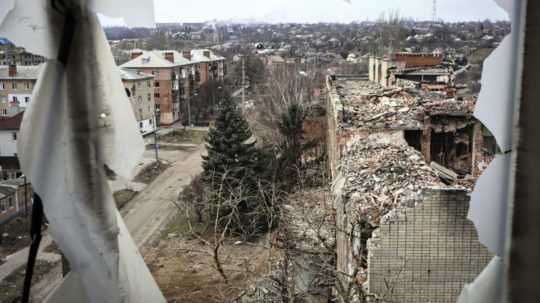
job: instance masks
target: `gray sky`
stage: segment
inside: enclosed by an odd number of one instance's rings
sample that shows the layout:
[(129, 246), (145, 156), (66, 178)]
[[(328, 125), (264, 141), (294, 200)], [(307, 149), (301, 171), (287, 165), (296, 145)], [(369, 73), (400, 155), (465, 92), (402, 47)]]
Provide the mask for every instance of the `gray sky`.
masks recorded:
[[(344, 0), (155, 0), (156, 22), (196, 22), (216, 19), (221, 20), (239, 20), (254, 19), (258, 21), (275, 22), (345, 22), (371, 20), (375, 20), (384, 12), (396, 10), (404, 17), (411, 17), (418, 20), (430, 20), (432, 13), (432, 0), (350, 0), (350, 4)], [(507, 14), (497, 6), (493, 0), (438, 0), (438, 17), (447, 21), (476, 20), (483, 20), (487, 18), (495, 20), (507, 20)], [(108, 18), (103, 18), (104, 24), (109, 25), (117, 24), (121, 21)]]

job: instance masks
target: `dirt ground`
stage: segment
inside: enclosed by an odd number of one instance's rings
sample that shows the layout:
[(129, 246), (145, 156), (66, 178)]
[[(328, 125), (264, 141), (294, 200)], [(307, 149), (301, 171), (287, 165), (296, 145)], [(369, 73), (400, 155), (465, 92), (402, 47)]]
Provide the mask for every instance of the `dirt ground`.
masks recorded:
[(227, 242), (221, 249), (220, 258), (229, 281), (227, 285), (216, 269), (212, 253), (212, 248), (197, 239), (190, 239), (182, 238), (167, 238), (160, 240), (156, 246), (147, 250), (145, 260), (158, 284), (169, 302), (197, 303), (230, 302), (235, 299), (254, 282), (255, 278), (267, 272), (269, 250), (262, 245), (244, 243), (236, 245), (234, 241)]
[(134, 179), (134, 182), (144, 183), (145, 184), (149, 184), (154, 180), (164, 171), (168, 168), (170, 167), (170, 165), (166, 163), (159, 161), (161, 162), (154, 162), (141, 170)]
[(0, 260), (3, 260), (7, 256), (29, 245), (31, 241), (30, 238), (30, 216), (26, 217), (19, 217), (15, 218), (5, 225), (0, 226)]
[(176, 130), (166, 135), (160, 137), (160, 143), (186, 143), (199, 144), (203, 143), (208, 133), (206, 130), (188, 129), (186, 130)]
[[(24, 281), (25, 273), (25, 266), (22, 266), (14, 272), (3, 280), (0, 284), (0, 302), (5, 303), (16, 303), (20, 302), (21, 298), (21, 292)], [(42, 279), (56, 264), (40, 260), (37, 260), (34, 269), (33, 279), (33, 284)]]

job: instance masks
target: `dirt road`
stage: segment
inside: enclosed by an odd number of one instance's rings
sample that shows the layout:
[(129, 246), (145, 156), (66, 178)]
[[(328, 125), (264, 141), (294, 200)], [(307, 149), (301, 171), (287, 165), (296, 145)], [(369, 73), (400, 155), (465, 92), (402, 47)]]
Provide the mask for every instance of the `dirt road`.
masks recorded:
[(175, 214), (177, 209), (171, 201), (176, 201), (178, 194), (183, 188), (191, 182), (191, 179), (202, 171), (202, 163), (201, 154), (204, 148), (202, 144), (201, 146), (194, 147), (192, 152), (184, 153), (165, 171), (155, 180), (137, 195), (129, 204), (124, 213), (124, 217), (127, 226), (135, 241), (139, 247), (143, 246), (155, 233), (161, 227)]

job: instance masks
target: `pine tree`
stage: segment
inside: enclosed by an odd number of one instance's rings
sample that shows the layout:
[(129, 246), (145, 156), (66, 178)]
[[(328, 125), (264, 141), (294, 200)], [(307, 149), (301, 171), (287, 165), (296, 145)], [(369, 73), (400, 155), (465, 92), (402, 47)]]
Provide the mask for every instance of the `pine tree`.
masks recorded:
[(209, 198), (211, 204), (209, 208), (210, 216), (214, 218), (218, 216), (223, 222), (222, 226), (226, 225), (232, 215), (234, 218), (228, 226), (231, 230), (244, 234), (252, 234), (264, 229), (265, 214), (263, 210), (267, 208), (257, 191), (258, 182), (257, 178), (258, 154), (248, 123), (243, 116), (236, 105), (229, 97), (222, 101), (214, 126), (210, 129), (206, 144), (207, 156), (203, 156), (203, 179), (208, 191)]
[(248, 123), (238, 109), (236, 105), (229, 97), (222, 101), (218, 115), (214, 127), (210, 129), (206, 146), (208, 155), (203, 157), (204, 178), (207, 182), (214, 178), (234, 180), (238, 181), (253, 177), (254, 171), (257, 161), (257, 151), (255, 147), (255, 142), (250, 142), (252, 135)]

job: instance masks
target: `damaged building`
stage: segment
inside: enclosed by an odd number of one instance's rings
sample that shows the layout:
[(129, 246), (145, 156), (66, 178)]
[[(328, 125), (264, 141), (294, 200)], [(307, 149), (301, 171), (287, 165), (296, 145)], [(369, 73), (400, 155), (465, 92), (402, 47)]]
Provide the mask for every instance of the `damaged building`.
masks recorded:
[(415, 88), (382, 85), (365, 77), (329, 76), (327, 80), (328, 95), (327, 104), (328, 129), (327, 140), (330, 174), (333, 181), (333, 197), (336, 214), (337, 272), (342, 274), (340, 279), (356, 283), (363, 292), (355, 295), (371, 297), (382, 302), (455, 302), (464, 284), (472, 281), (491, 258), (490, 252), (479, 243), (474, 225), (466, 219), (469, 202), (468, 194), (476, 178), (491, 156), (488, 136), (482, 126), (472, 115), (475, 98), (449, 98), (444, 94), (435, 94)]
[(439, 53), (413, 53), (399, 52), (389, 56), (377, 57), (370, 57), (369, 62), (369, 80), (375, 82), (384, 87), (391, 87), (397, 85), (403, 86), (408, 85), (428, 85), (435, 90), (444, 90), (453, 83), (455, 75), (453, 66), (443, 64), (443, 56)]

